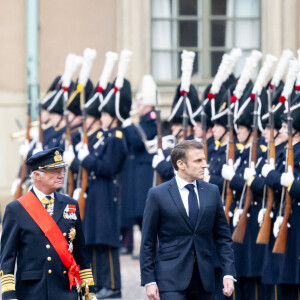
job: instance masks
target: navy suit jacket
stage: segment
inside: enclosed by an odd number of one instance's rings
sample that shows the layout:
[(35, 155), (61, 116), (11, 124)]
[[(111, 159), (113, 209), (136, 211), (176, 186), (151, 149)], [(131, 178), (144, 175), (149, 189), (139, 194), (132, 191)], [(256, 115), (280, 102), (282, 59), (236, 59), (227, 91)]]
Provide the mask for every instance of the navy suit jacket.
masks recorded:
[(215, 284), (214, 263), (213, 259), (214, 243), (216, 246), (217, 254), (223, 269), (223, 275), (231, 275), (235, 277), (234, 256), (231, 246), (232, 242), (228, 223), (227, 223), (221, 201), (219, 191), (217, 186), (203, 181), (197, 181), (200, 206), (197, 223), (195, 230), (192, 229), (189, 219), (183, 204), (175, 178), (149, 190), (148, 196), (144, 213), (140, 259), (141, 269), (141, 281), (142, 285), (152, 282), (156, 282), (160, 291), (182, 291), (186, 289), (190, 283), (193, 271), (195, 257), (196, 255), (201, 279), (205, 290), (213, 292)]

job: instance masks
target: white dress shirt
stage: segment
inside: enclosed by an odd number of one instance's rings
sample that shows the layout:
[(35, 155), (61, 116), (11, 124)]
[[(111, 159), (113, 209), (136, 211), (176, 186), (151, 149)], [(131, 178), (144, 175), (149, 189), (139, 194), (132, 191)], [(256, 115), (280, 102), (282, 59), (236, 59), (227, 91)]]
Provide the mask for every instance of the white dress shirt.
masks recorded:
[(188, 201), (189, 191), (185, 186), (188, 184), (192, 184), (194, 185), (194, 189), (197, 197), (198, 205), (198, 209), (200, 206), (199, 197), (198, 192), (196, 180), (191, 183), (188, 182), (183, 179), (177, 174), (175, 177), (176, 182), (178, 186), (180, 194), (182, 200), (188, 216), (189, 216), (189, 208)]
[(51, 196), (54, 200), (54, 193), (52, 193), (49, 195), (44, 194), (44, 193), (39, 190), (33, 185), (33, 190), (35, 194), (40, 201), (46, 197), (47, 196)]

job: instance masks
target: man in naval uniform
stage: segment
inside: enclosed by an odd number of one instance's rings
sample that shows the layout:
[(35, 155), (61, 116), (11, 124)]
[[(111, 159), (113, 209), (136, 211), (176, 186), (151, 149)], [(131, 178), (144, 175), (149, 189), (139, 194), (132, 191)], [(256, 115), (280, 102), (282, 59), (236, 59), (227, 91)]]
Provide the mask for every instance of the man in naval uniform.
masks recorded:
[[(88, 293), (88, 287), (94, 284), (89, 262), (87, 258), (85, 244), (77, 202), (71, 198), (55, 192), (62, 187), (66, 164), (62, 159), (60, 148), (53, 148), (41, 151), (30, 157), (26, 162), (32, 171), (31, 177), (34, 185), (30, 191), (18, 199), (8, 204), (4, 215), (3, 228), (1, 242), (0, 270), (2, 293), (2, 299), (35, 300), (55, 300), (59, 299), (78, 300), (78, 291), (83, 285)], [(90, 294), (84, 299), (97, 299)], [(16, 276), (14, 274), (16, 264)]]

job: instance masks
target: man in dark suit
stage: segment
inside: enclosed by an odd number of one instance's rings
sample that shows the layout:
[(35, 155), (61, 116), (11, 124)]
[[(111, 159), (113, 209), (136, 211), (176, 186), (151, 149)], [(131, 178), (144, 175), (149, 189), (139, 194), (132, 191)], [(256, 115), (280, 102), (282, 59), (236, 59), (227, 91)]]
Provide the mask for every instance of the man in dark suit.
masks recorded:
[[(18, 199), (8, 204), (4, 216), (1, 241), (0, 272), (1, 277), (2, 299), (35, 300), (54, 300), (58, 299), (77, 300), (80, 284), (85, 287), (94, 284), (89, 261), (87, 257), (77, 201), (71, 198), (56, 192), (56, 190), (61, 188), (63, 183), (66, 164), (62, 159), (62, 151), (58, 147), (33, 154), (27, 161), (27, 165), (32, 169), (33, 189)], [(87, 293), (85, 299), (97, 299), (93, 295)], [(16, 276), (14, 273), (16, 261)]]
[(192, 140), (179, 142), (172, 151), (171, 156), (172, 163), (177, 173), (173, 179), (149, 190), (144, 215), (140, 259), (142, 285), (146, 285), (146, 292), (149, 300), (187, 300), (210, 299), (215, 286), (214, 265), (212, 254), (214, 250), (214, 243), (223, 271), (223, 292), (226, 296), (230, 296), (234, 289), (234, 283), (235, 272), (233, 252), (231, 248), (231, 239), (229, 227), (226, 220), (217, 186), (202, 181), (204, 174), (204, 170), (207, 166), (202, 143)]

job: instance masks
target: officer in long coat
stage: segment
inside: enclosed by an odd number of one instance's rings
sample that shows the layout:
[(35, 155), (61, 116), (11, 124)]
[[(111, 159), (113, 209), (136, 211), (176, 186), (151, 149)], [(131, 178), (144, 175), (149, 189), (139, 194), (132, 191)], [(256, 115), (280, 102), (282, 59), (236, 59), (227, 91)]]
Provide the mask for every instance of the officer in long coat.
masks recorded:
[[(99, 290), (96, 295), (100, 299), (121, 297), (121, 284), (119, 259), (120, 215), (119, 190), (117, 179), (117, 175), (121, 172), (127, 152), (125, 141), (119, 118), (128, 119), (131, 105), (131, 92), (130, 83), (124, 79), (124, 84), (120, 90), (108, 95), (100, 105), (103, 134), (99, 134), (97, 139), (94, 144), (90, 149), (84, 147), (78, 151), (78, 158), (81, 162), (82, 167), (88, 170), (89, 176), (88, 187), (83, 224), (86, 243), (92, 252), (93, 258), (93, 266), (96, 280), (95, 284)], [(118, 98), (120, 103), (119, 110), (116, 110)]]

